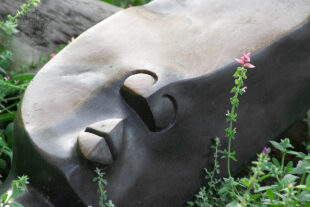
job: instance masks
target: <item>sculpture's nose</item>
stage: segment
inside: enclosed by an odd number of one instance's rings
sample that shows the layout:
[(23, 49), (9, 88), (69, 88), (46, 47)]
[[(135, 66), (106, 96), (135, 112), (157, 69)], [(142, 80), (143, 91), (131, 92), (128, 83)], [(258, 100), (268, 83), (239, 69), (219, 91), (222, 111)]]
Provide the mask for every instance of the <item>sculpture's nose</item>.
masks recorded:
[[(159, 90), (154, 86), (157, 82), (157, 77), (155, 74), (148, 71), (140, 71), (131, 75), (125, 79), (120, 90), (120, 94), (128, 106), (135, 111), (135, 112), (141, 119), (150, 131), (159, 131), (167, 128), (173, 123), (176, 117), (176, 103), (173, 97), (167, 94), (159, 95), (155, 93)], [(124, 119), (120, 118), (116, 119), (107, 119), (90, 125), (82, 132), (78, 135), (78, 147), (83, 157), (90, 161), (105, 165), (111, 165), (120, 155), (121, 149), (123, 145)]]
[(123, 119), (110, 119), (98, 122), (91, 125), (86, 128), (85, 132), (81, 132), (78, 137), (78, 145), (81, 152), (84, 157), (89, 160), (95, 162), (99, 163), (103, 165), (107, 165), (111, 164), (116, 160), (122, 146), (123, 136)]

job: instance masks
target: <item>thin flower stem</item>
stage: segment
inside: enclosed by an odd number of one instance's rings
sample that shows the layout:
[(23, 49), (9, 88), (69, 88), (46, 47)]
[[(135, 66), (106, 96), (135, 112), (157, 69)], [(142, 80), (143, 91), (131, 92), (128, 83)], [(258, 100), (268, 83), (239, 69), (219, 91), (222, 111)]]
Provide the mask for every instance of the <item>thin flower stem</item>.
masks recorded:
[(281, 170), (283, 170), (284, 166), (284, 164), (286, 153), (284, 153), (282, 154), (281, 165)]
[(284, 170), (284, 165), (286, 153), (284, 153), (282, 155), (281, 162), (281, 166), (280, 170), (281, 168), (281, 173), (280, 178), (282, 179), (284, 175), (283, 168)]
[[(232, 138), (230, 135), (228, 143), (228, 151), (227, 166), (228, 176), (232, 178), (230, 168), (231, 152), (231, 142)], [(239, 90), (240, 90), (240, 86), (238, 84), (234, 97), (238, 98)], [(233, 130), (233, 122), (232, 118), (229, 122), (229, 129), (232, 130)], [(232, 105), (231, 114), (234, 114), (236, 106), (234, 105)], [(238, 80), (242, 80), (242, 76), (241, 78), (240, 76)]]
[(252, 189), (257, 178), (257, 173), (256, 173), (251, 177), (250, 181), (250, 185), (247, 189), (243, 197), (243, 199), (241, 203), (241, 207), (245, 206), (246, 202), (246, 200), (249, 194), (251, 189)]
[[(306, 173), (303, 173), (300, 183), (300, 185), (303, 185), (306, 175)], [(299, 197), (301, 190), (301, 188), (299, 188), (297, 194), (297, 199)]]
[(241, 203), (241, 207), (246, 206), (246, 202), (247, 198), (250, 193), (250, 192), (254, 186), (254, 185), (257, 180), (258, 175), (260, 174), (262, 170), (262, 166), (264, 161), (266, 158), (266, 156), (262, 154), (259, 154), (258, 159), (258, 163), (257, 161), (256, 168), (252, 171), (254, 171), (254, 175), (250, 178), (249, 185), (244, 195)]
[(214, 155), (214, 164), (211, 176), (211, 180), (213, 180), (215, 174), (217, 169), (218, 161), (218, 151), (219, 145), (220, 144), (216, 143)]
[[(230, 137), (229, 136), (228, 149), (228, 157), (227, 162), (228, 176), (231, 177), (230, 165), (231, 155), (231, 142), (232, 138)], [(231, 119), (229, 125), (230, 130), (232, 130), (233, 124)], [(235, 109), (235, 105), (233, 105), (231, 111), (232, 114), (234, 114)], [(238, 88), (239, 90), (239, 87)], [(237, 95), (238, 97), (238, 94)]]

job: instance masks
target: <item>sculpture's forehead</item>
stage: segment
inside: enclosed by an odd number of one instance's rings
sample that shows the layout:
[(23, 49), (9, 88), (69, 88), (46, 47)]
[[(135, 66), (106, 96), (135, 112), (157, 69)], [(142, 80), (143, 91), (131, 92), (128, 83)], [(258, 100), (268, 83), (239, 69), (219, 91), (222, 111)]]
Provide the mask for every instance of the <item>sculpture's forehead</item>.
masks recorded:
[[(138, 8), (132, 8), (120, 12), (93, 27), (81, 35), (54, 58), (41, 70), (30, 85), (25, 94), (22, 106), (22, 118), (29, 133), (50, 127), (75, 126), (75, 120), (80, 119), (84, 116), (82, 111), (87, 111), (87, 116), (98, 115), (93, 121), (107, 117), (90, 108), (86, 109), (86, 103), (100, 89), (108, 90), (112, 83), (119, 81), (132, 70), (143, 69), (153, 71), (158, 77), (158, 85), (164, 85), (179, 79), (188, 78), (210, 73), (239, 56), (245, 51), (249, 51), (253, 53), (262, 48), (306, 22), (310, 13), (310, 0), (304, 0), (253, 0), (249, 1), (243, 0), (228, 1), (224, 0), (156, 0), (147, 6)], [(105, 95), (105, 105), (115, 99)], [(112, 110), (102, 109), (110, 112), (119, 106), (116, 103)], [(97, 106), (95, 101), (87, 106)], [(73, 127), (67, 127), (68, 130), (78, 130)], [(57, 123), (65, 119), (69, 122)], [(80, 128), (85, 127), (80, 121)], [(174, 78), (167, 78), (170, 74)], [(66, 133), (61, 130), (61, 134)], [(55, 133), (52, 129), (51, 134)]]
[(193, 76), (197, 76), (210, 72), (237, 57), (245, 51), (255, 52), (301, 25), (308, 19), (310, 11), (310, 2), (306, 0), (285, 0), (268, 1), (254, 0), (250, 1), (240, 0), (231, 1), (207, 0), (158, 0), (142, 8), (133, 8), (123, 11), (104, 21), (89, 30), (78, 38), (77, 43), (68, 49), (66, 55), (63, 55), (66, 64), (73, 64), (68, 59), (72, 58), (78, 64), (88, 63), (94, 66), (98, 64), (101, 69), (103, 65), (114, 64), (123, 64), (124, 68), (143, 67), (158, 67), (167, 70), (175, 70)]

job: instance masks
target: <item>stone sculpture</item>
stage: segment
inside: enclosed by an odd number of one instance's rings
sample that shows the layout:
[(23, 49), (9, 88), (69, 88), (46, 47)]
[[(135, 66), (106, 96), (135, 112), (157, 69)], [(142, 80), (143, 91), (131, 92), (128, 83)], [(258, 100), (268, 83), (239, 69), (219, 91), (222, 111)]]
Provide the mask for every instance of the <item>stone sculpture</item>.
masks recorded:
[(212, 159), (210, 147), (212, 139), (217, 136), (223, 137), (225, 126), (225, 113), (229, 105), (229, 92), (233, 85), (232, 75), (237, 67), (233, 60), (245, 51), (252, 52), (252, 62), (257, 68), (248, 72), (248, 93), (241, 97), (237, 137), (233, 144), (239, 161), (232, 166), (234, 171), (264, 148), (270, 139), (276, 137), (296, 120), (303, 116), (310, 105), (310, 2), (306, 0), (247, 1), (243, 0), (230, 1), (218, 0), (156, 0), (145, 6), (121, 11), (86, 31), (48, 63), (37, 75), (26, 91), (15, 126), (15, 139), (13, 167), (11, 177), (23, 174), (30, 176), (30, 191), (18, 200), (26, 206), (40, 206), (73, 207), (90, 205), (96, 206), (98, 197), (96, 184), (92, 182), (95, 167), (105, 168), (108, 184), (106, 188), (109, 197), (117, 207), (143, 206), (148, 207), (181, 207), (198, 191), (202, 181), (202, 170)]

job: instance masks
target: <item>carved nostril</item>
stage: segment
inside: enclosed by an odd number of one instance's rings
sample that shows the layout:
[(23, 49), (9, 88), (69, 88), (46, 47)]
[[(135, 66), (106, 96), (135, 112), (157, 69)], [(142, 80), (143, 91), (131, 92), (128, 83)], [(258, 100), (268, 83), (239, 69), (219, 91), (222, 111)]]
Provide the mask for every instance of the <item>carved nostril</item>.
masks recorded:
[(104, 138), (106, 142), (109, 147), (111, 153), (114, 160), (116, 160), (118, 155), (121, 150), (123, 139), (123, 119), (109, 119), (98, 122), (97, 122), (87, 127), (85, 131), (86, 132), (92, 133), (98, 136), (104, 137)]
[(89, 160), (95, 162), (105, 165), (112, 164), (113, 160), (112, 155), (106, 142), (104, 138), (87, 132), (81, 132), (78, 137), (78, 145), (81, 152), (84, 157)]
[(113, 163), (117, 158), (120, 152), (123, 142), (123, 119), (108, 119), (92, 124), (85, 129), (85, 132), (81, 132), (78, 137), (78, 146), (83, 156), (87, 159), (91, 161), (99, 163), (103, 165), (108, 165)]
[(157, 82), (157, 76), (150, 73), (140, 72), (142, 73), (134, 74), (126, 79), (123, 84), (121, 88), (120, 92), (123, 98), (131, 108), (135, 110), (135, 111), (143, 121), (150, 131), (159, 131), (164, 129), (168, 127), (174, 118), (176, 114), (176, 104), (174, 99), (170, 96), (166, 95), (158, 99), (151, 96), (154, 91), (153, 85)]

